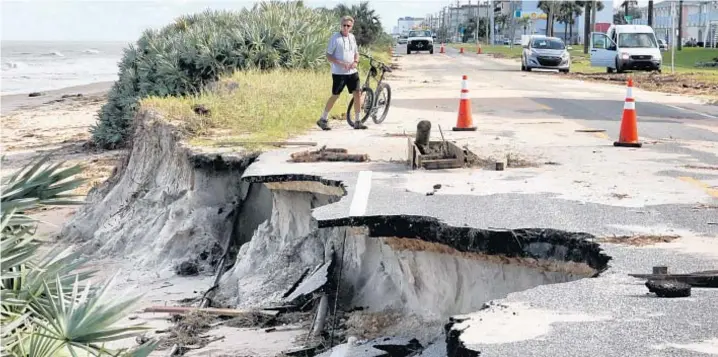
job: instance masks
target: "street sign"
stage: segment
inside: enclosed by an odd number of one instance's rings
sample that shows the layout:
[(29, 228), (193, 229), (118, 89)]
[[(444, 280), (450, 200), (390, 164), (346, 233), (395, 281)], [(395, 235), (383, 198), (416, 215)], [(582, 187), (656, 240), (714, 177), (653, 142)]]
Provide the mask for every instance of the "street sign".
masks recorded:
[(516, 10), (514, 13), (514, 18), (521, 18), (521, 10)]
[(630, 22), (632, 20), (633, 16), (629, 15), (625, 15), (624, 17), (627, 22)]

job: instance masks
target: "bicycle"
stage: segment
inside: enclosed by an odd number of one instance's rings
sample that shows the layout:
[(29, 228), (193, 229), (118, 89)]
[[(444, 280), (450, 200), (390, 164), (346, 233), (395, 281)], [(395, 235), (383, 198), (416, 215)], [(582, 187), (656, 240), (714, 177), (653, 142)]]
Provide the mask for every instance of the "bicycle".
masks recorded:
[[(374, 123), (379, 124), (384, 121), (387, 115), (391, 99), (391, 88), (388, 83), (383, 82), (385, 73), (392, 72), (391, 68), (387, 66), (383, 63), (366, 54), (359, 54), (363, 57), (370, 59), (370, 69), (367, 74), (365, 81), (361, 88), (365, 114), (360, 120), (362, 124), (371, 116)], [(353, 96), (348, 105), (346, 116), (347, 123), (352, 127), (355, 127), (355, 123), (352, 119), (353, 114), (352, 109), (354, 101)], [(382, 72), (377, 82), (376, 91), (371, 88), (369, 82), (370, 78), (376, 79), (380, 69)], [(385, 100), (381, 101), (379, 99), (383, 93), (387, 93)], [(382, 115), (378, 116), (378, 111), (382, 106), (384, 109)]]

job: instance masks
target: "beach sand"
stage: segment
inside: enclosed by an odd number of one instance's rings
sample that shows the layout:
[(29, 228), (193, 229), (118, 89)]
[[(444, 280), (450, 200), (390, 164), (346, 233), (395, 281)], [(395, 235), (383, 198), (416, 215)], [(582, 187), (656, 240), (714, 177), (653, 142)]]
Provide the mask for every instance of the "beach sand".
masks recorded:
[[(73, 193), (84, 195), (95, 185), (102, 183), (109, 177), (114, 167), (126, 154), (125, 150), (106, 151), (87, 145), (90, 138), (89, 128), (97, 121), (97, 112), (106, 101), (106, 94), (112, 83), (98, 83), (93, 85), (73, 87), (47, 92), (43, 96), (30, 98), (27, 94), (2, 96), (2, 131), (0, 141), (3, 157), (0, 169), (3, 176), (22, 168), (33, 159), (48, 152), (52, 154), (52, 162), (65, 161), (67, 165), (83, 164), (87, 167), (81, 175), (89, 180)], [(141, 308), (156, 305), (177, 305), (180, 299), (201, 297), (201, 293), (208, 288), (214, 279), (213, 275), (194, 277), (180, 277), (171, 272), (163, 276), (155, 276), (156, 272), (136, 271), (120, 262), (116, 263), (110, 258), (91, 261), (87, 267), (99, 268), (97, 278), (107, 278), (121, 269), (127, 275), (120, 285), (123, 289), (128, 286), (134, 291), (141, 289), (147, 292), (133, 313), (123, 318), (118, 324), (125, 325), (143, 322), (154, 329), (147, 333), (153, 337), (166, 337), (166, 333), (158, 333), (173, 328), (167, 314), (141, 312)], [(214, 341), (203, 348), (189, 351), (186, 356), (233, 355), (239, 354), (263, 357), (275, 356), (283, 350), (296, 348), (299, 342), (294, 342), (307, 334), (302, 326), (284, 326), (279, 329), (293, 328), (269, 334), (260, 328), (235, 328), (220, 326), (205, 333)], [(75, 212), (76, 208), (72, 206), (36, 209), (28, 214), (39, 221), (35, 238), (51, 243), (63, 225)], [(124, 340), (109, 342), (108, 347), (133, 347), (137, 345), (133, 337)], [(158, 349), (149, 356), (158, 357), (167, 356), (167, 349)], [(82, 97), (67, 97), (63, 99), (62, 95), (73, 95), (81, 92)], [(59, 242), (61, 247), (67, 244)]]
[[(30, 97), (26, 94), (2, 96), (0, 147), (2, 158), (0, 173), (3, 177), (22, 168), (34, 159), (49, 153), (53, 163), (65, 161), (66, 165), (83, 164), (86, 168), (80, 175), (88, 180), (72, 193), (85, 196), (91, 188), (107, 179), (115, 166), (125, 154), (125, 150), (105, 151), (87, 145), (90, 138), (89, 127), (96, 123), (98, 111), (106, 101), (106, 95), (113, 82), (104, 82), (46, 92), (40, 97)], [(61, 225), (74, 211), (73, 207), (42, 209), (32, 214), (43, 221), (38, 228), (39, 239), (46, 238), (58, 231)]]

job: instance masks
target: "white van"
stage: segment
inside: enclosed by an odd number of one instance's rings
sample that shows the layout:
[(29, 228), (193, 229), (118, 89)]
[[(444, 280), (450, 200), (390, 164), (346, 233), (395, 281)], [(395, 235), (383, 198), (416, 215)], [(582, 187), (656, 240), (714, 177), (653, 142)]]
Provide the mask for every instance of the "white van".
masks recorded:
[(590, 59), (592, 67), (605, 67), (608, 73), (619, 72), (626, 70), (653, 70), (661, 72), (662, 56), (659, 45), (652, 27), (645, 25), (611, 25), (605, 34), (596, 32), (591, 34), (590, 49)]

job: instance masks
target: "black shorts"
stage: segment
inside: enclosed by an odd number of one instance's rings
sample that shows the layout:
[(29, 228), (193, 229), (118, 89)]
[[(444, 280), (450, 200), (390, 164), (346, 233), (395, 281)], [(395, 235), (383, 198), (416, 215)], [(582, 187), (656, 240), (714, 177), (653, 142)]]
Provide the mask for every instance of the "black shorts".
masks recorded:
[(346, 75), (336, 74), (332, 74), (333, 83), (332, 86), (332, 95), (339, 95), (343, 90), (346, 85), (349, 93), (353, 93), (359, 86), (360, 78), (358, 72), (354, 72), (356, 73)]

